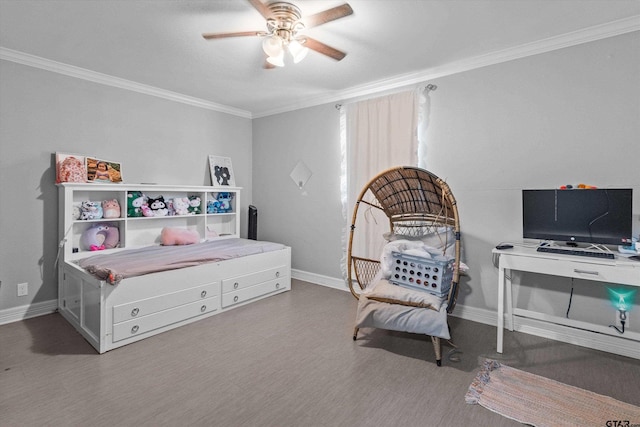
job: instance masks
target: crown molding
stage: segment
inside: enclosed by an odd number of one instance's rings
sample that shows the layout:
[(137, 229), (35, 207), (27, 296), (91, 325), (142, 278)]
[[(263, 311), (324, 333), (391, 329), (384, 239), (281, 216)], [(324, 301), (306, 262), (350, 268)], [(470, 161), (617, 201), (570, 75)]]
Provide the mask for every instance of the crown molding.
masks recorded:
[(552, 37), (533, 42), (446, 64), (442, 66), (411, 73), (400, 75), (354, 87), (330, 95), (308, 98), (305, 102), (276, 109), (254, 113), (253, 118), (263, 117), (309, 107), (336, 102), (344, 102), (350, 100), (367, 98), (379, 93), (391, 91), (431, 80), (472, 70), (578, 45), (624, 34), (640, 30), (640, 15), (635, 15), (630, 17)]
[(454, 62), (445, 65), (372, 82), (322, 96), (308, 98), (303, 102), (291, 104), (280, 108), (253, 113), (174, 92), (51, 60), (0, 46), (0, 59), (17, 63), (109, 86), (115, 87), (215, 111), (246, 118), (259, 118), (324, 104), (364, 98), (442, 77), (523, 58), (636, 31), (640, 31), (640, 15), (635, 15), (630, 17), (525, 44)]
[(251, 118), (251, 112), (238, 109), (163, 89), (78, 67), (51, 60), (0, 46), (0, 59), (72, 77), (89, 81), (100, 84), (136, 92), (169, 100), (201, 108), (229, 114), (246, 118)]

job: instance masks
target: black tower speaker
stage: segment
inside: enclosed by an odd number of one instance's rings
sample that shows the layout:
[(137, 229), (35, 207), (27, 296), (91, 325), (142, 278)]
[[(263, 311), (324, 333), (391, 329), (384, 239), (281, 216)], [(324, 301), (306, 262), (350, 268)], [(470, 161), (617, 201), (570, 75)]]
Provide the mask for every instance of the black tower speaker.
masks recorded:
[(257, 208), (251, 204), (248, 209), (248, 239), (257, 240), (257, 223), (258, 217)]

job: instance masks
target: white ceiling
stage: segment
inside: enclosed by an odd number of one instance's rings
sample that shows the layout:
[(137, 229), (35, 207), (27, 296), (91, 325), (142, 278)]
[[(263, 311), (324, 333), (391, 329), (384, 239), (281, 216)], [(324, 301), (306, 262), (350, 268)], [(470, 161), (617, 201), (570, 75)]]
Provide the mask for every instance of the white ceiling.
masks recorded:
[[(259, 37), (247, 37), (205, 41), (200, 33), (262, 30), (266, 28), (262, 16), (245, 0), (0, 0), (0, 57), (12, 60), (33, 54), (41, 66), (64, 70), (67, 66), (78, 67), (98, 80), (143, 86), (162, 93), (175, 93), (252, 118), (363, 94), (369, 91), (425, 81), (456, 69), (482, 65), (614, 34), (640, 30), (640, 0), (347, 0), (355, 12), (351, 16), (308, 30), (308, 35), (349, 54), (340, 63), (312, 51), (302, 63), (271, 70), (262, 69), (264, 58)], [(293, 0), (305, 16), (342, 4), (342, 0)]]

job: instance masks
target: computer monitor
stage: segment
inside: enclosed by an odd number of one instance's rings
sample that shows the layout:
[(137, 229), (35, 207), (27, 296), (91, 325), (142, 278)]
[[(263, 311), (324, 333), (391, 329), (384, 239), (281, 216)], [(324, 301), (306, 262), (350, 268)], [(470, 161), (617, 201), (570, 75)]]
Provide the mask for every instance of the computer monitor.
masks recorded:
[(629, 244), (632, 240), (632, 189), (576, 189), (558, 190), (552, 189), (530, 190), (522, 190), (523, 216), (523, 237), (533, 239), (619, 245)]

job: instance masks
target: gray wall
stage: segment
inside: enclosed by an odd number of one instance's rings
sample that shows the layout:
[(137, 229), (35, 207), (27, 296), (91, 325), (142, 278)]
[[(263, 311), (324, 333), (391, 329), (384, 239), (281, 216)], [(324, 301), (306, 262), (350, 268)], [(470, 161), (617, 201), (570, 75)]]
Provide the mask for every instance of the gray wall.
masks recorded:
[[(243, 206), (252, 202), (252, 137), (251, 120), (69, 77), (58, 74), (5, 61), (0, 62), (0, 310), (57, 299), (57, 287), (54, 266), (57, 250), (57, 192), (53, 153), (58, 152), (93, 155), (122, 163), (124, 180), (128, 183), (155, 182), (165, 184), (210, 185), (207, 158), (209, 154), (232, 157), (237, 186), (244, 187)], [(16, 283), (29, 282), (29, 296), (17, 298)], [(246, 228), (243, 214), (243, 234)]]
[[(261, 189), (254, 192), (254, 201), (258, 209), (259, 225), (258, 238), (282, 242), (292, 247), (292, 263), (295, 269), (335, 278), (341, 277), (340, 269), (342, 254), (341, 238), (342, 220), (342, 206), (340, 198), (340, 185), (341, 169), (339, 112), (333, 104), (320, 106), (253, 120), (254, 186)], [(297, 187), (290, 174), (300, 160), (313, 174), (302, 191)]]
[[(431, 94), (431, 125), (428, 132), (428, 168), (449, 183), (459, 203), (464, 256), (472, 271), (462, 281), (461, 306), (494, 311), (497, 305), (497, 272), (492, 264), (491, 249), (500, 241), (521, 240), (521, 188), (556, 188), (563, 184), (585, 183), (602, 187), (633, 187), (635, 194), (634, 211), (634, 235), (640, 234), (640, 142), (640, 33), (636, 32), (436, 79), (437, 91)], [(294, 248), (293, 268), (333, 278), (342, 277), (338, 253), (343, 231), (339, 194), (339, 116), (332, 104), (253, 120), (254, 157), (266, 163), (254, 167), (255, 201), (261, 211), (260, 225), (265, 237), (286, 242)], [(527, 287), (517, 296), (520, 306), (539, 308), (562, 316), (567, 307), (570, 280), (528, 274), (522, 281)], [(613, 321), (613, 309), (607, 304), (605, 287), (576, 280), (572, 318), (608, 322)], [(298, 159), (303, 159), (314, 172), (306, 197), (301, 197), (287, 176)], [(534, 297), (529, 296), (531, 287), (545, 288)], [(640, 322), (631, 322), (631, 327), (640, 328)]]

